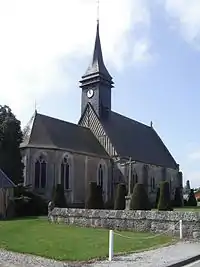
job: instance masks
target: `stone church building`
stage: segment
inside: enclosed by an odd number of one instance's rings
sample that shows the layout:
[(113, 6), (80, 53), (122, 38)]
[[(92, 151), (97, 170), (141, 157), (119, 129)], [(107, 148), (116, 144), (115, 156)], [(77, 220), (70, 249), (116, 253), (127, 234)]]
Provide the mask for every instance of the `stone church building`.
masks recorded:
[(85, 201), (88, 190), (88, 185), (90, 181), (95, 181), (102, 186), (104, 201), (108, 201), (114, 196), (116, 185), (120, 182), (125, 182), (130, 191), (130, 184), (133, 185), (138, 182), (143, 183), (152, 202), (155, 202), (157, 189), (160, 181), (167, 180), (170, 185), (172, 198), (176, 187), (182, 187), (182, 174), (179, 170), (179, 166), (174, 159), (167, 148), (158, 135), (152, 125), (149, 126), (122, 115), (113, 111), (111, 105), (112, 89), (114, 82), (104, 63), (102, 53), (99, 32), (99, 23), (98, 21), (92, 61), (84, 75), (81, 77), (80, 86), (82, 95), (81, 112), (79, 122), (76, 124), (50, 117), (36, 112), (24, 131), (24, 138), (21, 148), (23, 160), (25, 166), (24, 173), (24, 183), (27, 185), (32, 185), (32, 189), (51, 200), (53, 184), (62, 183), (68, 203), (75, 206), (82, 205)]

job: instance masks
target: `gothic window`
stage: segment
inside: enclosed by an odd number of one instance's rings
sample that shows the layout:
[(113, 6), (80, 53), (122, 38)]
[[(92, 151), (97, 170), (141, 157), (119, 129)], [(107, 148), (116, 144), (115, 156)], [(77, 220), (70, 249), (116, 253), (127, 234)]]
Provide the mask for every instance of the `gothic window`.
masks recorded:
[(153, 176), (151, 179), (151, 190), (154, 191), (156, 187), (155, 182), (155, 178)]
[(162, 168), (162, 181), (166, 181), (166, 177), (167, 173), (166, 172), (166, 168)]
[(61, 184), (64, 188), (64, 190), (66, 190), (70, 188), (69, 180), (70, 178), (70, 170), (69, 161), (67, 156), (65, 156), (62, 161), (61, 166)]
[(97, 183), (100, 187), (101, 185), (102, 190), (103, 188), (103, 168), (101, 164), (99, 165), (98, 174), (98, 178)]
[(131, 186), (130, 191), (132, 193), (135, 186), (136, 183), (137, 185), (138, 181), (138, 177), (137, 173), (134, 172), (132, 176), (131, 183), (130, 188)]
[(134, 173), (132, 177), (133, 185), (134, 187), (137, 182), (138, 184), (138, 177), (136, 173)]
[(42, 188), (43, 190), (46, 186), (46, 178), (47, 168), (47, 164), (43, 155), (40, 155), (38, 159), (36, 159), (35, 166), (35, 188), (37, 189)]
[(138, 183), (138, 176), (139, 175), (135, 174), (135, 184)]

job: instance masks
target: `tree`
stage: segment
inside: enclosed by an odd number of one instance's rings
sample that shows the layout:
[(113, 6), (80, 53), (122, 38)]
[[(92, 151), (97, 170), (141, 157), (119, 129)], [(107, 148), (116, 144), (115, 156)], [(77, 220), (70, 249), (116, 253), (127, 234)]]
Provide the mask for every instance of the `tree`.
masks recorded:
[(170, 194), (169, 183), (167, 181), (163, 181), (162, 183), (161, 181), (160, 188), (160, 196), (158, 204), (158, 210), (166, 211), (170, 211), (173, 210), (171, 206), (171, 201)]
[(125, 199), (126, 193), (126, 188), (125, 184), (118, 184), (117, 189), (116, 197), (115, 200), (114, 209), (117, 210), (124, 210), (126, 205)]
[(160, 195), (160, 187), (157, 188), (156, 201), (156, 209), (158, 206)]
[(187, 206), (197, 206), (197, 202), (194, 194), (194, 190), (192, 189), (191, 188), (189, 195), (187, 203)]
[(150, 204), (147, 193), (143, 184), (141, 184), (137, 183), (134, 188), (133, 191), (131, 198), (130, 207), (131, 210), (150, 210)]
[(190, 181), (188, 179), (186, 182), (186, 187), (187, 189), (191, 189), (190, 186)]
[(0, 167), (13, 182), (17, 184), (23, 182), (23, 170), (24, 166), (22, 162), (21, 154), (20, 149), (20, 145), (22, 141), (23, 137), (21, 129), (21, 123), (16, 118), (9, 107), (7, 106), (1, 106), (0, 104)]
[(53, 200), (53, 202), (56, 208), (57, 207), (62, 208), (66, 208), (67, 206), (66, 200), (64, 192), (64, 189), (62, 185), (61, 184), (57, 184)]
[(96, 182), (90, 182), (89, 185), (89, 189), (88, 196), (86, 200), (85, 207), (87, 209), (103, 209), (103, 204), (102, 189), (99, 185), (98, 187)]
[(190, 181), (188, 180), (187, 179), (186, 184), (183, 191), (184, 191), (184, 194), (189, 194), (190, 192), (190, 188), (191, 190), (190, 185)]
[(102, 188), (100, 185), (97, 185), (96, 189), (97, 191), (96, 205), (96, 209), (103, 209), (104, 207), (103, 195)]
[(174, 202), (174, 204), (173, 202), (174, 207), (181, 207), (182, 205), (182, 200), (181, 191), (179, 187), (177, 187), (175, 191)]

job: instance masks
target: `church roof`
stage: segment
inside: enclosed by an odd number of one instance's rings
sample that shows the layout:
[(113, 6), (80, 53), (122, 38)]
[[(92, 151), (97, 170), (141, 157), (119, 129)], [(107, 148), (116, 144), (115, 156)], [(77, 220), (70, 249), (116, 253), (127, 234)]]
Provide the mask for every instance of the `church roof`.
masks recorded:
[(102, 75), (106, 80), (111, 81), (112, 81), (112, 78), (107, 69), (104, 63), (101, 46), (99, 30), (99, 22), (98, 20), (97, 25), (96, 36), (94, 48), (92, 61), (88, 68), (86, 72), (82, 77), (84, 79), (94, 75)]
[(12, 188), (16, 186), (8, 177), (0, 168), (0, 188)]
[(102, 121), (102, 123), (107, 134), (115, 148), (119, 156), (124, 157), (131, 157), (133, 160), (155, 165), (176, 169), (177, 168), (177, 164), (165, 145), (154, 129), (151, 127), (126, 117), (115, 112), (111, 111), (110, 116), (108, 120)]
[(54, 118), (44, 115), (36, 113), (34, 119), (30, 135), (29, 140), (21, 144), (21, 148), (26, 147), (37, 147), (55, 149), (62, 149), (85, 153), (92, 154), (104, 157), (109, 157), (105, 150), (89, 129), (75, 124)]

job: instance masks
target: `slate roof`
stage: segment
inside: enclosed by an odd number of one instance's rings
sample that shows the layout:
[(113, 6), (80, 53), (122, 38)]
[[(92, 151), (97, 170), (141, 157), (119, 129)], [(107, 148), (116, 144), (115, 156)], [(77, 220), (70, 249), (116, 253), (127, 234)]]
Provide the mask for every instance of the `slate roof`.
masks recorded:
[(130, 157), (134, 160), (146, 163), (175, 169), (177, 168), (177, 164), (172, 156), (156, 132), (152, 127), (143, 124), (137, 121), (130, 119), (115, 112), (111, 111), (109, 119), (102, 122), (107, 135), (108, 135), (117, 152), (121, 157)]
[(8, 177), (0, 168), (0, 188), (12, 188), (16, 186)]
[(103, 58), (101, 46), (99, 30), (99, 23), (97, 20), (97, 26), (96, 35), (95, 44), (94, 48), (92, 61), (85, 74), (82, 76), (83, 80), (89, 78), (88, 76), (93, 76), (96, 74), (102, 74), (105, 79), (109, 81), (112, 81), (112, 78), (107, 69), (104, 63)]
[(29, 138), (28, 139), (26, 135), (26, 140), (21, 145), (21, 147), (38, 147), (59, 149), (63, 149), (94, 154), (105, 157), (109, 157), (107, 153), (99, 142), (88, 128), (84, 127), (68, 122), (37, 113), (36, 112), (34, 119), (32, 127)]

